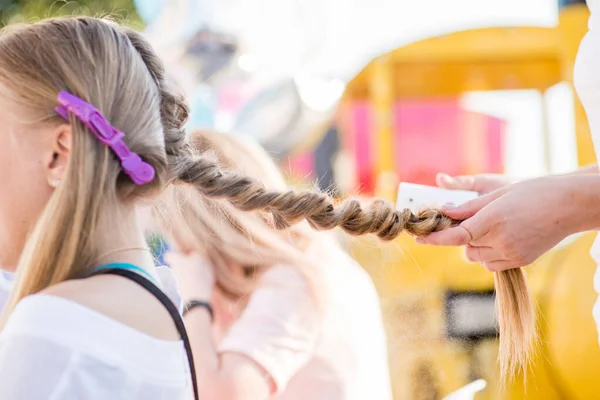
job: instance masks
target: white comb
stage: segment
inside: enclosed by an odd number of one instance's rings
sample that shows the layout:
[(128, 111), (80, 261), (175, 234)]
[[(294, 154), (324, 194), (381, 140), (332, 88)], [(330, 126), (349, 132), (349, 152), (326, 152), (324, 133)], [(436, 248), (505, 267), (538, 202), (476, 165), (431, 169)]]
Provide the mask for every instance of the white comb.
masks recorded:
[(471, 191), (446, 189), (423, 185), (402, 182), (399, 186), (396, 204), (396, 209), (400, 211), (405, 209), (409, 209), (414, 213), (424, 208), (438, 208), (447, 203), (451, 203), (455, 205), (460, 205), (479, 196), (477, 192)]

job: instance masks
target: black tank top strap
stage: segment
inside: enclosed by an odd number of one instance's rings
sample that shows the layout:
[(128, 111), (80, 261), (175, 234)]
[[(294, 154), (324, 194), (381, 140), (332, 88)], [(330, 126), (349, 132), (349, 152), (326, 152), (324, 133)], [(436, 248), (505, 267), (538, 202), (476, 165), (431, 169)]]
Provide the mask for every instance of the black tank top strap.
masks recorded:
[(195, 400), (199, 400), (198, 388), (193, 357), (191, 347), (184, 322), (176, 306), (164, 292), (151, 281), (140, 274), (127, 269), (115, 268), (108, 268), (94, 271), (90, 276), (105, 274), (121, 276), (135, 282), (144, 288), (160, 301), (170, 314), (180, 335), (184, 345), (188, 360)]

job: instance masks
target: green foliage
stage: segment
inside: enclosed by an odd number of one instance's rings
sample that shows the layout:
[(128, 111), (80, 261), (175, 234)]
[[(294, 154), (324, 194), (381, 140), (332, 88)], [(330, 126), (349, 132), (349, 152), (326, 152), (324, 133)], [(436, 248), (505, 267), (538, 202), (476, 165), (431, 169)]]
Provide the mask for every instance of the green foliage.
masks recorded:
[(142, 28), (142, 23), (138, 15), (135, 10), (133, 0), (0, 0), (0, 25), (5, 25), (18, 22), (34, 22), (41, 19), (52, 17), (74, 15), (87, 15), (100, 17), (109, 16), (119, 22), (127, 24), (137, 28)]

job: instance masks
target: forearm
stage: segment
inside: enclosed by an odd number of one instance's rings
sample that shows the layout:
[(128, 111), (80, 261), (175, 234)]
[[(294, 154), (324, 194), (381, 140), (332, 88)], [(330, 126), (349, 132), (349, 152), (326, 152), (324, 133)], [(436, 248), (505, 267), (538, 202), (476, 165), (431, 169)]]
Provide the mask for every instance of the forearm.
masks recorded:
[(187, 313), (185, 320), (193, 354), (200, 398), (227, 400), (266, 399), (270, 396), (269, 380), (265, 378), (268, 374), (252, 361), (241, 355), (230, 353), (219, 355), (214, 344), (213, 333), (208, 312), (204, 309), (196, 308)]
[(559, 210), (562, 214), (562, 219), (568, 227), (568, 233), (576, 233), (600, 229), (600, 174), (586, 173), (569, 175), (564, 184), (564, 189), (566, 193), (563, 210)]
[[(172, 267), (178, 280), (181, 296), (190, 306), (185, 314), (186, 329), (190, 340), (200, 398), (227, 400), (254, 400), (267, 399), (269, 395), (269, 380), (265, 379), (266, 375), (252, 359), (232, 351), (222, 353), (217, 351), (215, 336), (215, 327), (224, 328), (222, 311), (218, 306), (218, 301), (214, 303), (216, 307), (214, 325), (212, 319), (212, 313), (209, 307), (205, 307), (202, 303), (218, 300), (214, 297), (215, 281), (213, 267), (205, 262), (203, 257), (195, 253), (184, 254), (171, 252), (165, 255), (167, 261)], [(192, 300), (197, 300), (194, 305)], [(231, 338), (230, 332), (227, 336)]]

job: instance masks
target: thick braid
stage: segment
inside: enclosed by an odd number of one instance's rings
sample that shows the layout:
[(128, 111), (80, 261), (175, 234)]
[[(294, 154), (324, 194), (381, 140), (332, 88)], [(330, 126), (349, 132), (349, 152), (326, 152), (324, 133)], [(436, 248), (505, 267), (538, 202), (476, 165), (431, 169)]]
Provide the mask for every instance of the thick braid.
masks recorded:
[(181, 158), (173, 166), (178, 169), (174, 173), (183, 182), (193, 185), (205, 196), (216, 198), (224, 198), (243, 211), (264, 210), (273, 214), (277, 229), (284, 229), (305, 218), (314, 229), (327, 230), (339, 227), (348, 233), (354, 235), (375, 234), (383, 240), (392, 240), (404, 231), (416, 236), (422, 236), (445, 229), (457, 223), (437, 210), (427, 209), (414, 215), (410, 210), (396, 211), (390, 203), (381, 199), (374, 200), (366, 207), (356, 199), (349, 199), (336, 206), (331, 198), (323, 193), (308, 191), (268, 192), (261, 183), (249, 177), (233, 172), (223, 171), (220, 166), (207, 157), (201, 155), (191, 158)]

